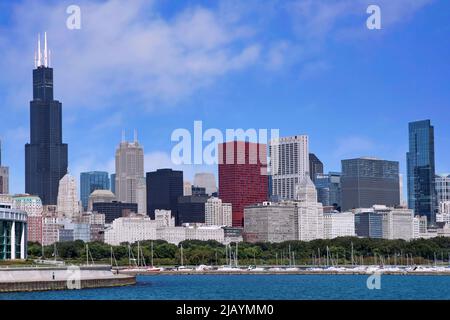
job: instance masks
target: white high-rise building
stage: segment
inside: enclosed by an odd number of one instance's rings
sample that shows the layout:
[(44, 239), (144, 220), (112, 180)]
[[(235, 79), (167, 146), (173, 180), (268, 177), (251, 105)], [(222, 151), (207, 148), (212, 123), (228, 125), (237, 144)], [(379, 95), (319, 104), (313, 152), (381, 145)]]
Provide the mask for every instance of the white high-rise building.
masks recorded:
[(443, 202), (450, 202), (450, 174), (437, 174), (435, 177), (435, 186), (437, 198), (437, 202), (438, 206)]
[[(444, 215), (450, 215), (450, 201), (439, 202), (439, 214)], [(437, 222), (439, 222), (438, 219)]]
[(57, 213), (59, 217), (65, 217), (71, 219), (76, 217), (80, 215), (81, 211), (81, 204), (78, 197), (76, 181), (74, 177), (68, 174), (67, 174), (60, 180), (59, 184), (57, 202)]
[(157, 228), (155, 220), (151, 220), (148, 216), (136, 215), (137, 216), (126, 217), (122, 217), (114, 220), (111, 227), (105, 230), (105, 243), (112, 245), (118, 245), (124, 242), (133, 243), (138, 241), (149, 240), (153, 240), (157, 239), (156, 234), (156, 230)]
[(279, 138), (271, 140), (269, 144), (270, 170), (272, 177), (272, 195), (278, 196), (282, 199), (294, 199), (296, 186), (301, 180), (304, 175), (309, 175), (309, 157), (308, 136), (304, 135)]
[(138, 206), (138, 213), (141, 214), (146, 215), (147, 213), (147, 209), (146, 202), (147, 204), (146, 185), (146, 178), (144, 177), (140, 177), (137, 179), (136, 194), (136, 202)]
[(324, 213), (324, 237), (327, 239), (332, 239), (338, 237), (355, 236), (355, 216), (353, 212), (342, 212), (344, 213), (336, 212), (332, 212), (328, 213)]
[[(382, 214), (382, 231), (384, 239), (401, 239), (408, 240), (413, 239), (417, 230), (417, 221), (414, 221), (414, 211), (410, 209), (387, 208), (386, 210), (375, 210)], [(420, 219), (419, 221), (419, 232), (420, 230)]]
[(136, 131), (135, 130), (134, 142), (127, 142), (123, 136), (121, 142), (116, 150), (115, 161), (115, 192), (117, 199), (122, 202), (133, 203), (137, 203), (137, 189), (138, 183), (144, 176), (144, 152), (142, 146), (138, 143)]
[(206, 188), (205, 189), (206, 194), (211, 195), (216, 192), (217, 192), (217, 187), (215, 177), (213, 173), (196, 173), (194, 177), (194, 186)]
[(232, 203), (223, 203), (222, 200), (216, 197), (210, 197), (205, 204), (205, 219), (206, 225), (232, 226)]
[(317, 192), (315, 187), (308, 174), (305, 174), (297, 185), (295, 194), (298, 211), (298, 235), (297, 239), (303, 241), (308, 241), (316, 239), (324, 239), (324, 234), (323, 207), (321, 203), (317, 202)]

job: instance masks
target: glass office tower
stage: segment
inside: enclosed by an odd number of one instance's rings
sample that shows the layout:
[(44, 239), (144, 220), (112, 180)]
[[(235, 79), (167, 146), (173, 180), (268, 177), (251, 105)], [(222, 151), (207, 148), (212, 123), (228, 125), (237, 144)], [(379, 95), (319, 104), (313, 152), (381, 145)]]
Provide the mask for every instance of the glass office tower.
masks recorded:
[(433, 225), (436, 221), (435, 209), (436, 209), (435, 174), (434, 134), (434, 128), (431, 124), (431, 120), (424, 120), (409, 123), (409, 151), (407, 154), (407, 177), (408, 199), (408, 205), (410, 209), (414, 209), (416, 215), (423, 215), (427, 216), (428, 224)]

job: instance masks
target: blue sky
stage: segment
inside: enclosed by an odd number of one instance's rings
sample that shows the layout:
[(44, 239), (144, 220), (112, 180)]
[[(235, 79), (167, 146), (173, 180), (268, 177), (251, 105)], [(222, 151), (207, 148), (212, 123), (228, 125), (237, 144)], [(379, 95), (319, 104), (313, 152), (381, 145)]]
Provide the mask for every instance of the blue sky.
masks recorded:
[[(408, 144), (407, 122), (430, 118), (435, 127), (437, 172), (450, 172), (450, 62), (450, 1), (408, 0), (269, 1), (121, 1), (8, 1), (0, 0), (0, 69), (0, 136), (3, 141), (3, 163), (11, 168), (11, 192), (24, 192), (24, 144), (29, 141), (29, 102), (31, 98), (31, 73), (37, 33), (48, 32), (55, 78), (55, 97), (63, 103), (64, 140), (69, 144), (69, 170), (76, 176), (87, 170), (114, 170), (114, 152), (124, 128), (131, 140), (133, 128), (137, 130), (146, 155), (146, 170), (170, 166), (171, 134), (177, 127), (192, 130), (194, 120), (202, 120), (204, 129), (251, 128), (279, 128), (281, 135), (309, 134), (310, 148), (324, 163), (326, 171), (339, 171), (341, 159), (362, 156), (370, 156), (399, 161), (402, 173), (406, 171), (405, 158)], [(378, 4), (381, 8), (382, 30), (368, 30), (366, 26), (368, 4)], [(81, 7), (81, 30), (66, 29), (66, 7), (75, 3)], [(215, 166), (182, 166), (189, 180), (196, 171), (216, 171)]]

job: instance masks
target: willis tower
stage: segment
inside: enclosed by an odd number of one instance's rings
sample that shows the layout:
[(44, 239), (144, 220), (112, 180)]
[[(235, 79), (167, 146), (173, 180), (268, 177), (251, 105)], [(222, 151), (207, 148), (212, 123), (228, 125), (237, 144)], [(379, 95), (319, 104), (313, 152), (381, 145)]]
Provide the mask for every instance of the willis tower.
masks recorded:
[(33, 71), (33, 99), (30, 103), (30, 143), (25, 144), (25, 187), (26, 193), (39, 196), (44, 205), (56, 205), (60, 179), (67, 173), (68, 159), (68, 145), (62, 142), (62, 104), (58, 101), (53, 99), (53, 70), (50, 66), (50, 52), (47, 47), (47, 37), (45, 32), (44, 37), (44, 49), (42, 54), (41, 50), (40, 37), (39, 35), (37, 53), (35, 53), (35, 68)]

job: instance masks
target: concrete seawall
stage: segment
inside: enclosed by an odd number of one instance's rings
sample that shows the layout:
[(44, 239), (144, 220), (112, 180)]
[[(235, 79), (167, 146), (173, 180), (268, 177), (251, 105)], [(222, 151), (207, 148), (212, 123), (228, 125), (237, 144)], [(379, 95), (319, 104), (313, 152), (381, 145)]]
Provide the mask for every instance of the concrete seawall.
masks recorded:
[(51, 290), (66, 290), (76, 287), (77, 289), (111, 287), (124, 286), (137, 284), (135, 275), (114, 274), (109, 266), (86, 266), (78, 267), (71, 266), (67, 267), (46, 267), (24, 268), (0, 268), (0, 292), (44, 291)]

